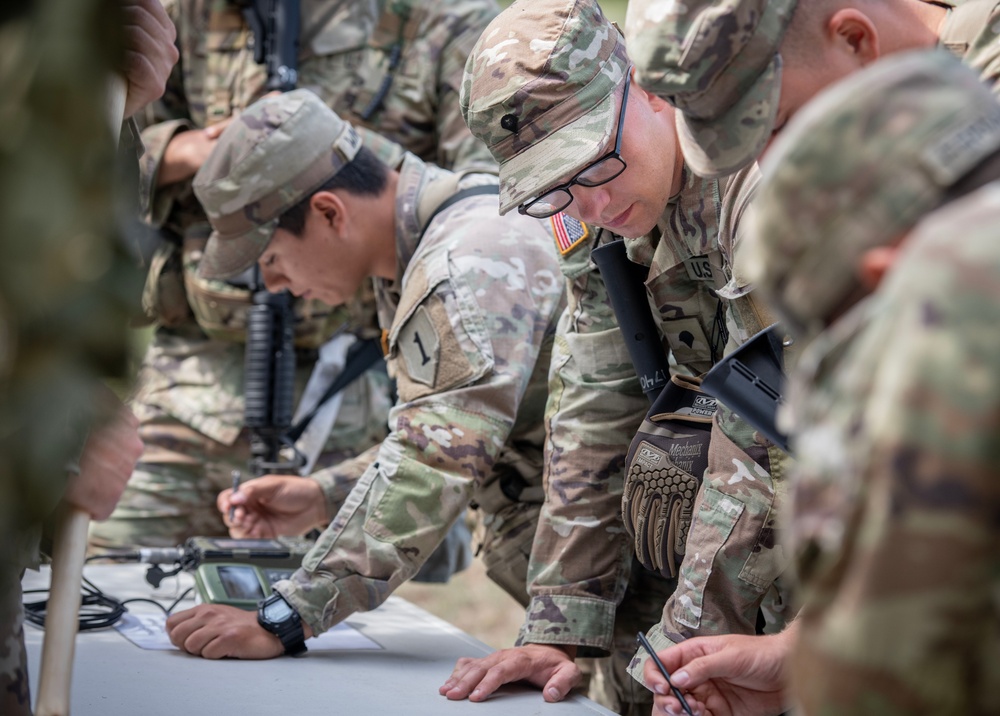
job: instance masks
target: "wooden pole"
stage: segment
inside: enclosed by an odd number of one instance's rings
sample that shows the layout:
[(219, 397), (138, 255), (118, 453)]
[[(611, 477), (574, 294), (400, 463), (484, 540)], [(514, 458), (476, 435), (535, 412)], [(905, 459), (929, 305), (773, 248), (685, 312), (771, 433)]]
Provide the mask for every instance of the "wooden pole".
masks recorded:
[[(48, 601), (39, 682), (39, 694), (35, 710), (36, 716), (68, 716), (70, 712), (70, 697), (74, 652), (81, 599), (82, 573), (86, 555), (90, 519), (87, 513), (77, 508), (63, 504), (54, 538), (50, 596)], [(109, 84), (107, 103), (109, 120), (116, 137), (122, 123), (128, 85), (123, 77), (114, 76)]]

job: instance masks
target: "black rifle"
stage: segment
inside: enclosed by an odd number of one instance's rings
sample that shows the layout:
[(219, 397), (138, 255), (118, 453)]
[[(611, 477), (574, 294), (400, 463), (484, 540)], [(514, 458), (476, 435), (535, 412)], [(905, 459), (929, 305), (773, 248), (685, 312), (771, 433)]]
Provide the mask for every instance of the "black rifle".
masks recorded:
[[(281, 449), (293, 443), (286, 435), (293, 414), (295, 361), (293, 296), (287, 291), (275, 294), (267, 291), (260, 279), (259, 269), (255, 265), (251, 287), (253, 304), (248, 313), (248, 328), (245, 358), (245, 424), (251, 431), (251, 471), (256, 477), (268, 473), (295, 472), (305, 461), (297, 452), (292, 459), (282, 460)], [(266, 90), (286, 92), (295, 88), (297, 81), (299, 30), (299, 0), (238, 0), (244, 16), (254, 35), (254, 60), (267, 68)]]
[(300, 22), (299, 0), (237, 0), (245, 19), (254, 36), (254, 61), (266, 66), (267, 74), (266, 89), (270, 91), (288, 91), (294, 89), (297, 84), (298, 51)]
[(259, 288), (253, 292), (253, 304), (248, 312), (245, 358), (245, 423), (251, 432), (251, 450), (250, 469), (254, 476), (284, 472), (295, 472), (303, 461), (297, 453), (292, 459), (283, 460), (280, 452), (285, 445), (292, 447), (286, 433), (291, 424), (294, 398), (294, 379), (296, 362), (293, 339), (294, 325), (293, 296), (287, 291), (272, 293)]
[(643, 391), (652, 404), (670, 379), (669, 362), (660, 338), (660, 334), (651, 312), (645, 288), (645, 282), (649, 268), (628, 260), (624, 241), (619, 239), (594, 249), (591, 253), (591, 258), (597, 265), (608, 291), (609, 298)]
[(735, 412), (785, 452), (790, 454), (787, 435), (778, 429), (776, 416), (784, 388), (785, 378), (783, 370), (783, 333), (779, 324), (774, 324), (758, 333), (737, 349), (717, 363), (703, 378), (701, 387), (704, 392), (716, 398)]

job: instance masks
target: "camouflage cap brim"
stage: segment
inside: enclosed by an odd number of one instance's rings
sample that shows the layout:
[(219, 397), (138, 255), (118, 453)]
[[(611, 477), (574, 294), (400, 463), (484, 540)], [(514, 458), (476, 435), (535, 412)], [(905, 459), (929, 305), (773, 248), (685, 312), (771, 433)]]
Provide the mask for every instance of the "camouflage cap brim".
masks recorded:
[(572, 177), (606, 151), (617, 121), (616, 109), (626, 84), (621, 83), (620, 88), (610, 93), (590, 111), (541, 140), (534, 143), (512, 158), (500, 164), (500, 211), (501, 215)]
[(710, 120), (699, 120), (681, 111), (676, 114), (678, 136), (686, 162), (696, 174), (708, 178), (717, 178), (729, 175), (753, 163), (763, 151), (772, 134), (777, 114), (781, 88), (781, 58), (776, 53), (769, 64), (747, 92), (723, 114)]
[(242, 273), (253, 266), (264, 252), (280, 220), (276, 218), (238, 237), (222, 240), (218, 231), (213, 231), (206, 245), (199, 268), (199, 276), (208, 280), (222, 280)]

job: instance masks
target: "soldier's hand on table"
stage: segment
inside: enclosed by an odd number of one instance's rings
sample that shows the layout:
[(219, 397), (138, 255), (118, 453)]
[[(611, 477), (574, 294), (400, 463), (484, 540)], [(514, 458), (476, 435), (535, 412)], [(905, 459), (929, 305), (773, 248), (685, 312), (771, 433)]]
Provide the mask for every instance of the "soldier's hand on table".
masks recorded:
[[(230, 535), (239, 538), (264, 538), (305, 534), (315, 527), (327, 524), (326, 501), (321, 488), (315, 481), (296, 476), (280, 475), (268, 475), (244, 483), (236, 493), (229, 488), (218, 495), (217, 506), (230, 530)], [(229, 507), (235, 507), (233, 522), (229, 521)]]
[(543, 699), (548, 702), (560, 701), (576, 686), (581, 682), (582, 675), (574, 660), (576, 647), (530, 644), (501, 650), (482, 658), (460, 658), (451, 676), (439, 689), (439, 693), (452, 700), (468, 699), (472, 701), (483, 701), (503, 684), (523, 680), (543, 689)]
[(110, 417), (92, 429), (86, 441), (79, 463), (79, 473), (70, 475), (64, 497), (65, 501), (89, 514), (94, 520), (104, 520), (111, 514), (121, 495), (143, 450), (143, 444), (138, 433), (139, 421), (127, 406), (123, 405), (110, 390), (101, 386), (96, 401)]
[[(766, 636), (726, 635), (692, 638), (658, 653), (675, 686), (679, 688), (696, 714), (719, 716), (767, 716), (779, 714), (784, 710), (785, 662), (794, 640), (794, 626), (779, 634)], [(646, 684), (654, 691), (654, 716), (661, 714), (684, 714), (679, 701), (672, 696), (667, 683), (651, 659), (647, 659), (644, 668)]]
[(252, 659), (264, 659), (277, 657), (284, 653), (284, 648), (279, 638), (259, 625), (256, 612), (247, 611), (229, 606), (214, 604), (203, 604), (170, 616), (166, 623), (167, 632), (172, 643), (185, 652), (211, 659), (227, 658)]

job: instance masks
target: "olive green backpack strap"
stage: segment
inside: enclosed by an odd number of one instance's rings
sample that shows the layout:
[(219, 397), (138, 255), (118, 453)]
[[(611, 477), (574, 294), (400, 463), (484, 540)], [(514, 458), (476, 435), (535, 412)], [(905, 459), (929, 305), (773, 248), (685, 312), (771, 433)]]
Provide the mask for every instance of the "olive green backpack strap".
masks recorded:
[[(421, 236), (425, 233), (436, 216), (450, 207), (469, 197), (485, 195), (499, 195), (499, 186), (496, 184), (484, 184), (469, 187), (459, 190), (446, 197), (435, 204), (426, 219), (421, 218)], [(418, 210), (418, 217), (422, 217), (424, 212)], [(424, 208), (423, 202), (421, 208)]]

